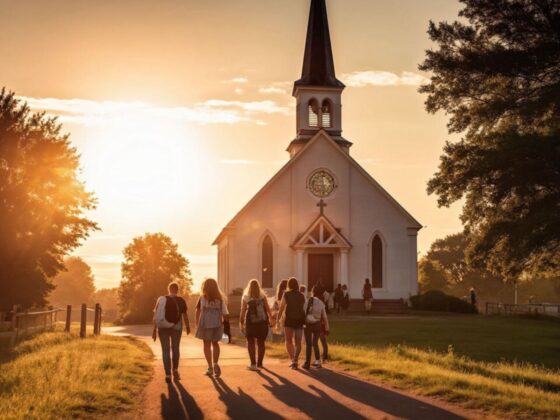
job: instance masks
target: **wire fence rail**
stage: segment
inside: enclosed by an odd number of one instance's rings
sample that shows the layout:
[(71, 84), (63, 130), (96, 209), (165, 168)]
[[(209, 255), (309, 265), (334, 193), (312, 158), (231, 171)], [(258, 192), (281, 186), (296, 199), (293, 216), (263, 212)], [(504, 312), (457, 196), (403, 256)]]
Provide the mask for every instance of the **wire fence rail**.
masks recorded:
[[(59, 314), (65, 312), (65, 331), (70, 333), (72, 322), (72, 305), (69, 305), (65, 308), (56, 308), (40, 311), (22, 311), (19, 305), (14, 305), (12, 311), (8, 312), (0, 312), (0, 338), (8, 338), (10, 347), (13, 347), (21, 339), (32, 334), (52, 330), (57, 323)], [(97, 304), (93, 307), (88, 307), (83, 303), (80, 308), (80, 337), (85, 338), (87, 334), (88, 313), (93, 313), (93, 334), (98, 336), (101, 332), (102, 314), (101, 305)]]
[(509, 304), (486, 302), (486, 315), (524, 315), (528, 314), (539, 315), (556, 316), (560, 317), (560, 304)]

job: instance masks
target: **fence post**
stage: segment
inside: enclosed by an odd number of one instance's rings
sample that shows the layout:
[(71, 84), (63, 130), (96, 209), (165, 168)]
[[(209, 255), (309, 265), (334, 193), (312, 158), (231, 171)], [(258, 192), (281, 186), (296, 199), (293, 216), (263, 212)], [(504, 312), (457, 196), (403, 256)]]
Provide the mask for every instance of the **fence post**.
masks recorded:
[(66, 332), (70, 332), (71, 321), (72, 305), (67, 305), (65, 329)]
[(11, 327), (12, 333), (10, 345), (10, 347), (12, 347), (16, 344), (18, 333), (18, 326), (17, 315), (19, 308), (18, 304), (13, 306), (12, 315), (12, 323)]
[(80, 335), (81, 339), (86, 337), (86, 333), (87, 313), (87, 308), (86, 304), (82, 304), (81, 307), (81, 311), (80, 330)]
[(102, 308), (100, 305), (99, 309), (99, 313), (98, 330), (98, 335), (102, 334), (101, 333), (102, 317)]
[(95, 304), (95, 308), (94, 327), (94, 335), (99, 335), (100, 317), (100, 306), (97, 302), (97, 304)]

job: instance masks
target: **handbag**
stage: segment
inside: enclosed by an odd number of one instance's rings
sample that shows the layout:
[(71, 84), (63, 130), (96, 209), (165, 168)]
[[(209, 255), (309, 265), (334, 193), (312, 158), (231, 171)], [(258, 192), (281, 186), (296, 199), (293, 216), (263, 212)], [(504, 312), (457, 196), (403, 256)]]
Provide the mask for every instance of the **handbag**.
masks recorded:
[(315, 297), (312, 297), (308, 302), (307, 306), (306, 315), (306, 324), (315, 324), (320, 321), (311, 313), (313, 306)]

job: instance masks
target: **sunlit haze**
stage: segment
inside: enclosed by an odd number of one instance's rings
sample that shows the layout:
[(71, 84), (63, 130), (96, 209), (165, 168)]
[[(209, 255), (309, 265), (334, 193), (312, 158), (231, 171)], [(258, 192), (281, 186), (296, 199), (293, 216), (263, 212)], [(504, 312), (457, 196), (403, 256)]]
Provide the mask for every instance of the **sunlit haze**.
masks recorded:
[[(300, 77), (308, 13), (308, 0), (219, 0), (205, 1), (183, 0), (142, 1), (0, 0), (0, 39), (0, 84), (15, 92), (33, 108), (59, 117), (81, 157), (82, 178), (98, 198), (98, 208), (90, 214), (103, 230), (94, 233), (76, 252), (92, 266), (98, 288), (114, 286), (119, 284), (122, 250), (135, 236), (160, 231), (172, 237), (189, 260), (196, 285), (206, 276), (216, 276), (216, 251), (211, 243), (221, 229), (289, 158), (285, 150), (295, 134), (295, 102), (291, 95), (292, 82)], [(435, 171), (446, 138), (446, 115), (428, 115), (423, 108), (424, 97), (416, 91), (427, 75), (416, 70), (430, 44), (426, 32), (429, 20), (453, 20), (460, 4), (446, 0), (328, 0), (328, 6), (337, 75), (348, 86), (343, 95), (343, 136), (354, 143), (350, 154), (426, 227), (419, 234), (419, 250), (423, 254), (434, 240), (460, 230), (459, 207), (438, 209), (435, 198), (426, 195), (426, 182)]]

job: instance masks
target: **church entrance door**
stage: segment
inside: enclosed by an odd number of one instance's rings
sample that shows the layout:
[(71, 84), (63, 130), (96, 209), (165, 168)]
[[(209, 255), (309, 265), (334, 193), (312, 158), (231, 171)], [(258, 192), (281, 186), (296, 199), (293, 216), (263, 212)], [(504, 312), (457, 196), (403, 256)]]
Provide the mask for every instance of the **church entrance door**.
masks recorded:
[(308, 254), (308, 287), (310, 292), (317, 283), (321, 282), (326, 289), (330, 291), (334, 290), (334, 254)]

